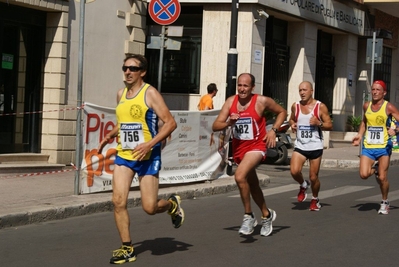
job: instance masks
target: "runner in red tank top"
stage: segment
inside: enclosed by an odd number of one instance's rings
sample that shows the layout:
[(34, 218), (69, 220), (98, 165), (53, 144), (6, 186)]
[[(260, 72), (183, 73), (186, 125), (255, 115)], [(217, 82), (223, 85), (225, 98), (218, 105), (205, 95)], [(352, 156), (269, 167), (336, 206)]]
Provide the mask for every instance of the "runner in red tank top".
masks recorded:
[(233, 157), (238, 166), (235, 173), (235, 180), (239, 189), (245, 212), (242, 225), (239, 230), (240, 234), (247, 235), (251, 234), (257, 224), (257, 220), (252, 211), (251, 204), (251, 194), (254, 201), (260, 209), (262, 214), (262, 221), (261, 236), (269, 236), (273, 231), (272, 224), (276, 217), (275, 211), (267, 208), (263, 194), (259, 184), (256, 168), (264, 157), (266, 147), (274, 147), (276, 144), (276, 134), (274, 130), (266, 133), (265, 124), (266, 119), (263, 115), (265, 110), (271, 111), (277, 115), (273, 129), (277, 130), (281, 125), (287, 116), (286, 110), (269, 97), (253, 94), (255, 86), (255, 79), (253, 75), (248, 73), (243, 73), (238, 77), (237, 88), (238, 95), (229, 97), (224, 104), (220, 113), (213, 124), (213, 131), (221, 131), (229, 127), (233, 127)]

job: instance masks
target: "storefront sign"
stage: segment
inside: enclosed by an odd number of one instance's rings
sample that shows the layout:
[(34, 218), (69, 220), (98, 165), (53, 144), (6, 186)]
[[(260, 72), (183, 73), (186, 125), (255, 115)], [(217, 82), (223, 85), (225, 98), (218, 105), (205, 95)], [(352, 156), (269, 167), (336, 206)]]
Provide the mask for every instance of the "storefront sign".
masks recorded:
[(260, 0), (259, 3), (300, 17), (306, 19), (325, 25), (333, 27), (359, 35), (364, 35), (364, 11), (354, 8), (332, 0)]

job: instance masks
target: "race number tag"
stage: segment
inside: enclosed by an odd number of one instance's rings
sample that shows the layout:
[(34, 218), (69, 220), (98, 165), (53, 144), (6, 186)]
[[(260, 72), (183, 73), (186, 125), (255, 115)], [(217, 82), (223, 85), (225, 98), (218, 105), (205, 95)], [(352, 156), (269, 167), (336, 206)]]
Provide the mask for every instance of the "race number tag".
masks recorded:
[(368, 126), (367, 131), (367, 143), (370, 144), (383, 144), (384, 142), (384, 131), (383, 127)]
[(143, 128), (141, 123), (121, 123), (120, 128), (120, 136), (122, 149), (133, 149), (138, 145), (145, 142), (144, 141)]
[(239, 118), (236, 122), (234, 127), (234, 131), (233, 132), (234, 138), (242, 140), (252, 140), (254, 139), (253, 132), (252, 118)]
[(297, 138), (301, 140), (301, 143), (307, 143), (311, 141), (313, 137), (313, 131), (315, 130), (315, 126), (307, 125), (299, 125), (298, 128)]

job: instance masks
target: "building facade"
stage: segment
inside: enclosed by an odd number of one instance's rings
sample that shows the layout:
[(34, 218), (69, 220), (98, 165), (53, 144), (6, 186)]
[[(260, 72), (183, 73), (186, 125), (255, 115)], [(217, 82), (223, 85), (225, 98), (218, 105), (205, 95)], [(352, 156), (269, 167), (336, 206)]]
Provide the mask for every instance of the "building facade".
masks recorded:
[[(163, 28), (149, 17), (147, 1), (87, 1), (82, 11), (80, 2), (55, 0), (41, 1), (26, 0), (12, 1), (0, 0), (0, 52), (2, 56), (2, 67), (0, 71), (0, 153), (28, 152), (49, 154), (51, 162), (68, 164), (75, 161), (77, 114), (80, 93), (83, 101), (109, 107), (116, 107), (116, 91), (124, 86), (121, 68), (124, 56), (130, 53), (145, 54), (151, 66), (145, 79), (161, 91), (169, 108), (173, 110), (196, 110), (200, 96), (206, 93), (208, 83), (216, 83), (219, 91), (214, 100), (214, 108), (222, 108), (226, 94), (227, 55), (231, 41), (232, 1), (180, 0), (181, 12), (176, 22)], [(238, 4), (236, 47), (237, 55), (237, 74), (250, 71), (256, 78), (255, 92), (272, 97), (284, 105), (290, 114), (290, 105), (299, 99), (298, 84), (306, 79), (315, 86), (315, 97), (327, 105), (333, 117), (335, 131), (347, 131), (346, 121), (348, 116), (360, 116), (363, 101), (367, 99), (371, 79), (383, 79), (389, 85), (387, 99), (398, 106), (399, 98), (398, 10), (399, 2), (386, 1), (290, 0), (240, 0)], [(378, 56), (378, 63), (370, 64), (369, 46), (374, 34), (381, 47)], [(156, 43), (164, 28), (166, 36), (163, 54)], [(83, 49), (79, 50), (79, 43), (83, 43)], [(80, 61), (83, 67), (80, 74), (79, 65)]]

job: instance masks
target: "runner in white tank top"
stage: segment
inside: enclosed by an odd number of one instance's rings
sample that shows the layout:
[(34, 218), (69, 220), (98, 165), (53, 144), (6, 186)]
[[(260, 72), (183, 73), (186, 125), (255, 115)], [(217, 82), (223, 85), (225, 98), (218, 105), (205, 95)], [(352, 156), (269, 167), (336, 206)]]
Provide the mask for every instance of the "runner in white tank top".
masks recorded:
[[(313, 196), (309, 208), (312, 211), (320, 211), (321, 205), (318, 196), (320, 188), (320, 182), (318, 177), (323, 151), (323, 141), (322, 130), (332, 130), (332, 123), (326, 105), (318, 101), (313, 98), (313, 87), (310, 82), (304, 81), (299, 86), (299, 93), (301, 100), (293, 104), (291, 108), (290, 124), (293, 131), (296, 135), (295, 147), (291, 159), (290, 168), (292, 177), (300, 184), (300, 189), (297, 198), (299, 202), (305, 201), (307, 196), (306, 191), (309, 186), (311, 187)], [(302, 174), (302, 168), (307, 159), (309, 162), (309, 181), (305, 181)]]
[(295, 148), (299, 148), (300, 150), (309, 151), (323, 149), (323, 137), (321, 129), (318, 125), (310, 125), (310, 119), (314, 116), (320, 121), (319, 111), (321, 102), (317, 101), (312, 111), (306, 114), (302, 113), (300, 106), (300, 102), (296, 102), (296, 112), (297, 134), (295, 144)]

